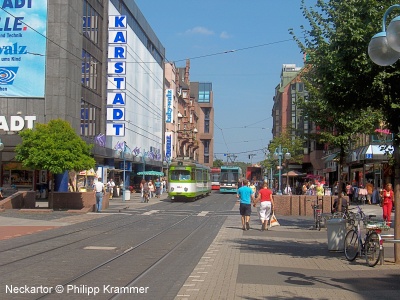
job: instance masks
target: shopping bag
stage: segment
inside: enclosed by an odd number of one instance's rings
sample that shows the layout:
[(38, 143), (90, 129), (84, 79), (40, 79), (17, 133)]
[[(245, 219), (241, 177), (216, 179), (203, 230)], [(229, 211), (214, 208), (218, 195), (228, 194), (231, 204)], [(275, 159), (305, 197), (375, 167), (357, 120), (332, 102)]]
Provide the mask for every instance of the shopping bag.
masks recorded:
[(270, 226), (269, 226), (270, 228), (276, 226), (280, 226), (280, 225), (274, 213), (275, 212), (273, 212), (270, 219)]

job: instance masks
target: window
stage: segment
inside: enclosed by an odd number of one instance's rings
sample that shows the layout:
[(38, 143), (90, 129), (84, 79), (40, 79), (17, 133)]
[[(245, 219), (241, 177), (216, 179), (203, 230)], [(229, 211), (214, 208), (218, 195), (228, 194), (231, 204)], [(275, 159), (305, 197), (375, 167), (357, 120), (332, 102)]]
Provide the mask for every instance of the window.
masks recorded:
[(209, 120), (205, 120), (204, 123), (204, 133), (209, 133), (210, 131), (210, 125), (209, 127), (210, 122)]
[(202, 108), (202, 110), (204, 114), (204, 133), (209, 133), (210, 131), (210, 113), (211, 109), (209, 108)]
[(95, 44), (100, 45), (101, 40), (100, 36), (102, 31), (102, 18), (87, 1), (83, 1), (83, 35), (85, 36)]
[(99, 133), (98, 131), (100, 127), (100, 109), (94, 106), (83, 100), (81, 100), (81, 136), (89, 137), (93, 137)]
[(101, 65), (99, 61), (94, 58), (91, 54), (84, 50), (82, 50), (82, 85), (94, 91), (98, 94), (101, 94), (100, 85), (100, 79)]
[(198, 102), (201, 103), (209, 103), (210, 101), (210, 96), (212, 89), (212, 84), (210, 83), (199, 83), (199, 89)]

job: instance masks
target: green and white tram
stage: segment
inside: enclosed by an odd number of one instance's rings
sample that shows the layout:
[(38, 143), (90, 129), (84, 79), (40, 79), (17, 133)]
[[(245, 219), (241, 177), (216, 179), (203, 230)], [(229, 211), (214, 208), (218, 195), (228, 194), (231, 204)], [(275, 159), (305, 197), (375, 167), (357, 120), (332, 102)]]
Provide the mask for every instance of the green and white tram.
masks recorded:
[(208, 196), (211, 192), (211, 185), (210, 168), (192, 161), (184, 160), (173, 160), (169, 166), (168, 179), (169, 187), (168, 194), (172, 201), (181, 199), (182, 200), (195, 200), (201, 197)]

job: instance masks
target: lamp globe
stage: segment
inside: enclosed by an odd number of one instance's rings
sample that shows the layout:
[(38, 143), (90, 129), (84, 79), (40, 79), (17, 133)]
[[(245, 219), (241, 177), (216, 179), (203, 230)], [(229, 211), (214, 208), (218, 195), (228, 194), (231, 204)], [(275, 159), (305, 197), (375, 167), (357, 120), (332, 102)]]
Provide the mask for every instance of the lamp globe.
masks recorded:
[(372, 37), (368, 47), (368, 54), (371, 60), (376, 64), (382, 66), (388, 66), (394, 64), (400, 57), (400, 53), (394, 50), (389, 46), (388, 41), (386, 36), (386, 32), (380, 32)]
[(400, 16), (398, 16), (391, 21), (387, 29), (387, 38), (389, 46), (394, 50), (398, 52), (400, 52)]

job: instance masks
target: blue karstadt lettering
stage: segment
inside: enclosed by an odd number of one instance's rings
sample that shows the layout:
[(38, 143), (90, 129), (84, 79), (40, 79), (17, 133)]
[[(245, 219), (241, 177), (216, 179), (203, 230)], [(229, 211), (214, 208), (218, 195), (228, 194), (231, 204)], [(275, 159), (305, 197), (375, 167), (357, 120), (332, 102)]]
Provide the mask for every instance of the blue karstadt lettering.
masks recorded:
[(32, 0), (3, 0), (2, 3), (1, 8), (24, 8), (22, 7), (28, 8), (32, 8)]
[(124, 19), (125, 21), (126, 16), (115, 16), (115, 26), (113, 27), (120, 28), (125, 28)]

